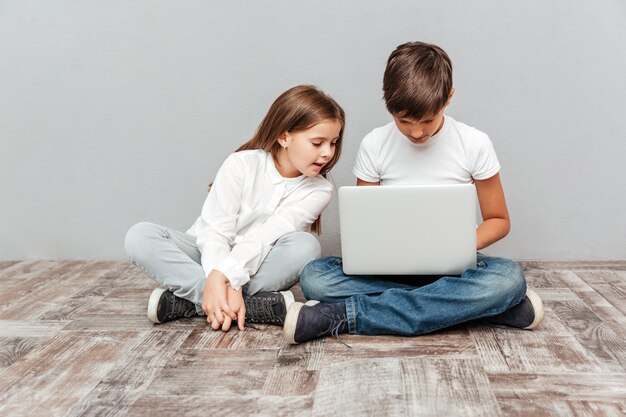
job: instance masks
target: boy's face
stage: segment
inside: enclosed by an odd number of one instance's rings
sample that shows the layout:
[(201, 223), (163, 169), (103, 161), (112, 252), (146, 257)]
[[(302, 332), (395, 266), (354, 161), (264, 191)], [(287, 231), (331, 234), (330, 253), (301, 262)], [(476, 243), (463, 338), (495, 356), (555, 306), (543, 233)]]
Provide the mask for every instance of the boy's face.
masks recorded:
[(440, 130), (443, 125), (444, 117), (444, 107), (440, 111), (435, 114), (429, 115), (419, 120), (415, 120), (407, 117), (403, 117), (395, 114), (393, 116), (396, 125), (402, 134), (413, 143), (418, 144), (425, 144)]
[(420, 120), (416, 120), (397, 114), (393, 114), (393, 117), (396, 124), (401, 133), (405, 136), (413, 143), (418, 144), (422, 144), (426, 143), (442, 128), (444, 120), (444, 110), (450, 103), (455, 92), (455, 88), (451, 88), (447, 102), (444, 107), (434, 114), (428, 115)]

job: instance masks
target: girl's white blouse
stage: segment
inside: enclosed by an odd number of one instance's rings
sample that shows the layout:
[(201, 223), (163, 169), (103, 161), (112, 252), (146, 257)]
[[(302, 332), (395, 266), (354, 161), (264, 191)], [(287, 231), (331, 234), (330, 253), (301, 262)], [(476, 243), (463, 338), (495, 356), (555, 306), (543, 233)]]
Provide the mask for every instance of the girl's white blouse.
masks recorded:
[(295, 178), (283, 178), (277, 170), (271, 154), (262, 150), (249, 150), (232, 153), (224, 162), (219, 170), (203, 206), (200, 216), (186, 233), (197, 236), (197, 244), (201, 254), (201, 264), (207, 276), (214, 268), (225, 274), (233, 288), (238, 289), (249, 281), (259, 268), (275, 242), (284, 234), (296, 231), (307, 231), (331, 200), (333, 185), (322, 176), (308, 177), (303, 175)]

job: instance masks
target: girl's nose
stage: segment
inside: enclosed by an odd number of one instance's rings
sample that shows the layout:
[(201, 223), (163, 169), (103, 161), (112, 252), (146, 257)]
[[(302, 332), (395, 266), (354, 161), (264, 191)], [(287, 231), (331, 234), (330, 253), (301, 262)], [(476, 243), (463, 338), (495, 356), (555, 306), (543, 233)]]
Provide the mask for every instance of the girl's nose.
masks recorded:
[(333, 150), (331, 145), (329, 144), (325, 144), (322, 148), (321, 156), (324, 157), (332, 157), (333, 154)]

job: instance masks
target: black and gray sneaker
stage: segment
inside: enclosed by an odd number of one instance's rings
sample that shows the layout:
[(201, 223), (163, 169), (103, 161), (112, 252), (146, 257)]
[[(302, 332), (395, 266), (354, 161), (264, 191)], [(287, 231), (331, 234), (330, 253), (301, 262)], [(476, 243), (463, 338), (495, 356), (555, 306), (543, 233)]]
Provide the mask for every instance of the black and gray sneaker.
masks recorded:
[(337, 336), (340, 334), (348, 332), (348, 322), (345, 303), (320, 303), (319, 301), (311, 300), (304, 304), (296, 301), (288, 310), (283, 331), (283, 336), (286, 341), (292, 344), (302, 343), (310, 340), (326, 336)]
[(261, 324), (272, 324), (281, 326), (284, 324), (286, 314), (289, 308), (294, 302), (294, 297), (292, 291), (284, 291), (280, 292), (260, 292), (254, 295), (244, 295), (244, 299), (246, 310), (246, 323)]
[(519, 304), (498, 315), (490, 317), (484, 319), (485, 322), (491, 325), (512, 327), (529, 330), (537, 327), (544, 320), (544, 308), (543, 303), (539, 296), (533, 291), (528, 289), (524, 298)]
[(162, 288), (156, 288), (152, 293), (148, 302), (147, 315), (150, 320), (155, 323), (163, 323), (182, 318), (189, 318), (197, 315), (196, 307), (194, 303), (176, 296), (172, 292)]

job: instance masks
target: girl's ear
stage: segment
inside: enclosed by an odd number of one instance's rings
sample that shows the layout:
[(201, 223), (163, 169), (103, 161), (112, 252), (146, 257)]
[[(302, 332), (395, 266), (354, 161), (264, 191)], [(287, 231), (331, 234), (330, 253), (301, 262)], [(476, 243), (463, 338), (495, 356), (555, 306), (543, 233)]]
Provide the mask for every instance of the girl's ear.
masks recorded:
[(282, 146), (280, 147), (286, 148), (288, 144), (287, 138), (288, 134), (289, 133), (285, 132), (278, 137), (278, 143)]

